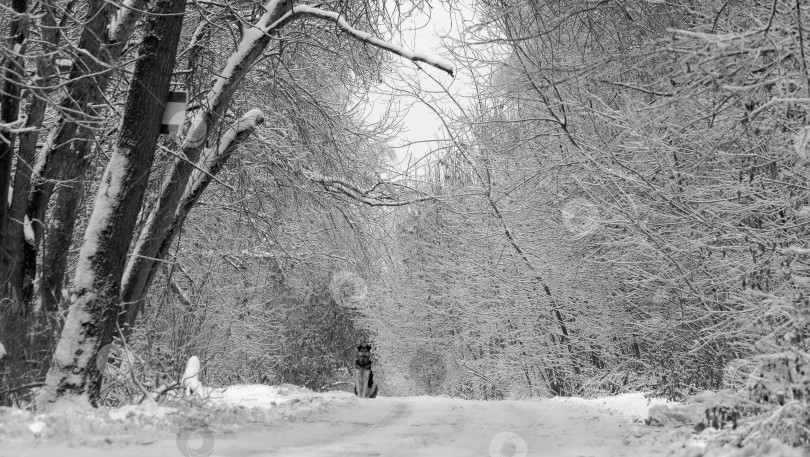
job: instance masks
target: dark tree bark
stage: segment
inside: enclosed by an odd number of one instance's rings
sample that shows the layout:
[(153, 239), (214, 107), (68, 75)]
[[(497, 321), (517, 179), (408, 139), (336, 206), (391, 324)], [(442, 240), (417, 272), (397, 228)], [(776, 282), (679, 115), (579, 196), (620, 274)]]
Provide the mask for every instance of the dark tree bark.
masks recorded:
[(33, 187), (28, 201), (27, 214), (32, 226), (35, 243), (26, 243), (23, 264), (23, 283), (28, 286), (22, 292), (27, 302), (33, 295), (33, 281), (36, 271), (37, 252), (45, 226), (45, 215), (51, 195), (54, 190), (54, 178), (73, 182), (83, 176), (89, 160), (88, 155), (91, 133), (79, 130), (92, 130), (92, 126), (100, 122), (100, 113), (97, 106), (101, 104), (109, 76), (110, 55), (107, 29), (114, 5), (103, 0), (90, 0), (84, 27), (78, 46), (87, 52), (78, 54), (71, 69), (68, 95), (60, 105), (62, 116), (56, 129), (52, 149), (45, 152), (46, 156), (38, 175), (33, 176)]
[(36, 154), (36, 145), (44, 119), (47, 105), (47, 97), (52, 78), (55, 72), (55, 57), (60, 37), (59, 29), (64, 23), (75, 3), (75, 0), (66, 4), (61, 23), (57, 22), (57, 12), (50, 1), (41, 2), (42, 7), (40, 24), (43, 53), (36, 59), (37, 81), (29, 88), (34, 94), (29, 104), (25, 127), (29, 130), (20, 134), (14, 178), (14, 189), (3, 239), (0, 248), (6, 255), (2, 264), (2, 275), (8, 288), (7, 296), (23, 297), (22, 291), (31, 285), (23, 283), (22, 265), (23, 257), (23, 247), (29, 241), (24, 237), (23, 224), (25, 220), (27, 199), (31, 188), (31, 180)]
[[(80, 179), (63, 183), (53, 205), (46, 234), (43, 241), (42, 252), (42, 268), (38, 294), (43, 313), (53, 313), (59, 311), (68, 257), (68, 248), (72, 245), (74, 231), (84, 194), (87, 170)], [(90, 168), (91, 164), (89, 158), (85, 157), (79, 167)], [(82, 129), (78, 134), (89, 134), (90, 130)], [(92, 137), (81, 139), (88, 144), (92, 141)]]
[(119, 309), (120, 282), (138, 215), (141, 208), (159, 134), (166, 99), (168, 94), (182, 27), (185, 0), (158, 0), (146, 21), (144, 35), (134, 76), (130, 85), (117, 145), (103, 176), (80, 255), (74, 282), (77, 299), (71, 308), (54, 356), (45, 387), (38, 399), (39, 406), (45, 408), (59, 396), (85, 397), (95, 407), (102, 382), (103, 365), (95, 362), (101, 348), (112, 341)]
[(9, 55), (2, 66), (3, 78), (0, 94), (0, 204), (0, 227), (4, 227), (6, 223), (8, 194), (11, 181), (11, 173), (15, 135), (12, 128), (8, 128), (4, 126), (17, 122), (19, 116), (20, 96), (22, 88), (21, 83), (25, 71), (22, 56), (28, 17), (25, 13), (27, 13), (27, 0), (14, 0), (10, 3), (15, 14), (9, 24), (9, 36), (8, 43)]
[[(15, 294), (18, 304), (27, 314), (13, 323), (6, 319), (2, 324), (11, 326), (12, 339), (22, 341), (24, 345), (20, 353), (23, 359), (17, 360), (16, 367), (9, 364), (4, 371), (8, 374), (13, 371), (27, 370), (24, 376), (14, 375), (20, 380), (40, 380), (48, 365), (40, 362), (48, 359), (53, 347), (52, 335), (55, 330), (51, 310), (44, 310), (36, 316), (32, 315), (33, 281), (36, 272), (37, 248), (42, 237), (42, 227), (49, 199), (54, 187), (52, 179), (69, 175), (59, 175), (55, 171), (63, 172), (73, 170), (87, 159), (87, 149), (93, 123), (99, 119), (96, 106), (103, 100), (103, 85), (107, 78), (109, 58), (107, 47), (109, 16), (115, 6), (103, 0), (89, 0), (84, 25), (78, 44), (85, 52), (78, 54), (72, 66), (67, 91), (68, 95), (60, 105), (62, 117), (48, 134), (48, 147), (44, 148), (45, 165), (37, 175), (28, 167), (18, 165), (19, 180), (31, 188), (30, 194), (22, 190), (18, 198), (27, 198), (25, 211), (34, 236), (23, 236), (22, 254), (6, 258), (3, 264), (3, 275), (12, 281), (10, 293)], [(36, 136), (23, 138), (26, 142), (20, 145), (29, 161), (36, 143)], [(42, 122), (36, 118), (44, 115), (44, 107), (32, 102), (29, 122)], [(60, 32), (51, 26), (43, 29), (46, 33), (45, 40), (56, 41)], [(7, 243), (14, 243), (15, 239), (7, 239)], [(63, 248), (68, 249), (69, 243)]]
[[(0, 83), (0, 236), (3, 242), (8, 236), (6, 229), (13, 224), (21, 225), (22, 221), (9, 221), (8, 206), (9, 187), (11, 183), (15, 136), (13, 129), (4, 126), (17, 122), (19, 115), (22, 76), (24, 72), (22, 57), (26, 28), (27, 0), (12, 0), (11, 6), (15, 14), (9, 23), (7, 46), (9, 50), (9, 55), (2, 64), (2, 83)], [(9, 354), (0, 361), (0, 385), (8, 386), (12, 380), (17, 381), (24, 362), (26, 346), (25, 333), (18, 331), (19, 324), (26, 319), (26, 308), (22, 306), (18, 292), (10, 288), (8, 273), (0, 274), (0, 290), (4, 291), (0, 297), (0, 340)], [(0, 251), (0, 267), (8, 262), (8, 257), (5, 252)]]
[[(63, 117), (54, 128), (55, 139), (51, 147), (42, 151), (42, 165), (33, 176), (32, 185), (27, 207), (27, 213), (32, 223), (34, 243), (26, 243), (21, 267), (22, 273), (23, 295), (27, 301), (34, 297), (33, 282), (36, 275), (37, 258), (45, 229), (45, 214), (54, 190), (54, 180), (60, 180), (71, 184), (58, 188), (56, 207), (66, 208), (78, 198), (77, 193), (83, 188), (84, 180), (92, 163), (89, 154), (94, 124), (98, 124), (103, 113), (95, 107), (101, 104), (110, 79), (110, 64), (116, 61), (133, 31), (141, 10), (146, 8), (146, 0), (133, 0), (130, 9), (123, 6), (116, 11), (117, 27), (110, 38), (110, 17), (114, 10), (114, 4), (93, 0), (90, 4), (84, 30), (78, 45), (90, 54), (79, 53), (71, 71), (71, 83), (68, 90), (69, 94), (62, 103)], [(70, 213), (64, 210), (60, 223), (48, 226), (57, 233), (49, 234), (48, 239), (68, 239), (72, 237), (78, 212)], [(53, 258), (60, 259), (67, 255), (70, 243), (52, 246)], [(61, 282), (66, 271), (52, 267), (48, 268), (49, 275), (57, 275), (59, 279), (47, 278), (48, 283)], [(96, 75), (91, 78), (83, 77), (89, 74)]]

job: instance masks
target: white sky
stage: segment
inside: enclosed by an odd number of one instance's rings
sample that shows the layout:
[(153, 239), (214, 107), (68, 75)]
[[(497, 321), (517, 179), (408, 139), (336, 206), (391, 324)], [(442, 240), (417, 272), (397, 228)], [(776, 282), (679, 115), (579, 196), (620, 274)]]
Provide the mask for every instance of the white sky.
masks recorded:
[[(452, 94), (457, 94), (468, 78), (457, 64), (455, 78), (427, 65), (420, 64), (422, 71), (406, 59), (396, 58), (401, 60), (398, 71), (384, 75), (384, 82), (374, 90), (380, 94), (371, 109), (370, 120), (378, 120), (386, 108), (393, 87), (407, 91), (411, 85), (421, 87), (421, 94), (439, 111), (455, 112), (454, 103), (448, 95), (442, 93), (446, 89)], [(394, 36), (392, 41), (405, 47), (418, 52), (439, 54), (452, 63), (447, 47), (453, 45), (449, 42), (459, 38), (461, 32), (458, 17), (458, 12), (452, 13), (441, 2), (434, 2), (432, 9), (424, 13), (416, 11), (402, 26), (399, 36)], [(396, 168), (405, 171), (409, 164), (422, 159), (440, 145), (435, 139), (445, 136), (441, 120), (429, 106), (411, 96), (400, 96), (398, 101), (401, 109), (408, 111), (403, 120), (401, 136), (391, 146), (395, 147), (397, 158)]]

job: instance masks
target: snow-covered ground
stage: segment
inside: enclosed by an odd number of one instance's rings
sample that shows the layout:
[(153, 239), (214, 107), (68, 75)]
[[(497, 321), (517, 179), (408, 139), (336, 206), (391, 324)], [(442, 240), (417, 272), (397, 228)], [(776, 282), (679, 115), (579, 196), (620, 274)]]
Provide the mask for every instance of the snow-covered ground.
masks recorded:
[[(646, 426), (643, 421), (649, 406), (662, 400), (647, 400), (641, 393), (598, 399), (560, 398), (537, 401), (473, 401), (436, 397), (417, 397), (358, 399), (345, 392), (315, 393), (299, 387), (236, 386), (225, 389), (206, 389), (207, 399), (204, 403), (175, 402), (170, 406), (130, 406), (81, 416), (56, 414), (34, 417), (22, 411), (8, 408), (0, 410), (0, 456), (120, 457), (125, 456), (229, 456), (236, 457), (259, 456), (484, 456), (507, 457), (538, 456), (701, 456), (700, 447), (686, 448), (691, 431)], [(710, 453), (714, 457), (731, 453)]]

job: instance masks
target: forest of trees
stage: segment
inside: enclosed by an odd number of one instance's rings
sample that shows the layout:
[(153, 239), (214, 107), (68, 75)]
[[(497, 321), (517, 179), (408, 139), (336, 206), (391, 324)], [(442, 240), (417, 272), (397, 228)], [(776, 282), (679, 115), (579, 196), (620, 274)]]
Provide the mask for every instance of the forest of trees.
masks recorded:
[[(680, 400), (703, 390), (729, 389), (773, 418), (759, 433), (807, 442), (810, 363), (805, 341), (810, 313), (810, 148), (809, 4), (793, 0), (471, 0), (467, 2), (361, 2), (128, 0), (120, 4), (96, 0), (4, 0), (0, 5), (2, 76), (0, 94), (0, 202), (0, 339), (0, 399), (5, 404), (34, 404), (43, 409), (64, 397), (83, 397), (93, 405), (126, 403), (177, 380), (189, 355), (199, 356), (210, 384), (290, 382), (320, 391), (343, 388), (355, 343), (372, 340), (382, 390), (388, 395), (431, 394), (476, 399), (507, 399), (646, 391)], [(414, 66), (447, 90), (409, 95), (430, 105), (442, 118), (442, 132), (433, 151), (412, 168), (396, 164), (391, 148), (404, 114), (393, 108), (376, 120), (367, 116), (375, 88), (400, 69)], [(397, 45), (405, 19), (437, 8), (450, 10), (460, 32), (447, 40), (444, 58)], [(188, 93), (188, 112), (179, 135), (160, 134), (169, 91)]]

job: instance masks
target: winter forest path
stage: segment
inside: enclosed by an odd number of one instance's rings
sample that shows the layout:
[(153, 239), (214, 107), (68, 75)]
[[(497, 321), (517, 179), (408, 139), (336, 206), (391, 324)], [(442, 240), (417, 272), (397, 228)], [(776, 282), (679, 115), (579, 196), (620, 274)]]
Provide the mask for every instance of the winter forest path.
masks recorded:
[[(59, 448), (51, 444), (15, 449), (13, 455), (23, 457), (48, 456), (85, 457), (208, 456), (250, 457), (269, 456), (299, 457), (426, 456), (490, 456), (503, 457), (538, 456), (664, 456), (672, 444), (655, 437), (660, 431), (633, 423), (629, 416), (595, 404), (577, 400), (513, 401), (487, 402), (431, 397), (406, 397), (402, 398), (352, 399), (346, 402), (338, 402), (316, 411), (215, 437), (211, 454), (200, 448), (200, 443), (190, 443), (190, 447), (199, 452), (180, 452), (175, 439), (161, 438), (147, 445)], [(634, 432), (642, 438), (627, 439)], [(638, 433), (643, 428), (643, 436)]]

